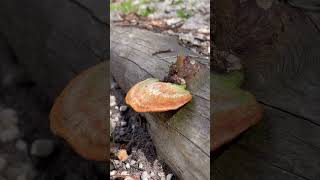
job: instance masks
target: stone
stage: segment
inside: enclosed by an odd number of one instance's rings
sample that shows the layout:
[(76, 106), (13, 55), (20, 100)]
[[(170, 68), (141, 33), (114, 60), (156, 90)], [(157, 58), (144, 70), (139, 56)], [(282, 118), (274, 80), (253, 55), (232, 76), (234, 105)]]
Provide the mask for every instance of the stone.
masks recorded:
[(143, 171), (142, 175), (141, 176), (141, 180), (149, 180), (150, 176), (147, 171)]
[(7, 142), (11, 142), (18, 138), (20, 134), (18, 127), (10, 127), (10, 128), (3, 130), (0, 134), (0, 140), (5, 143)]
[(25, 151), (23, 152), (27, 151), (27, 144), (24, 140), (20, 139), (18, 141), (17, 139), (16, 145), (16, 149), (18, 149), (20, 151)]
[(173, 176), (173, 174), (169, 173), (171, 174), (169, 174), (166, 176), (166, 180), (171, 180)]
[(54, 150), (54, 144), (52, 140), (42, 139), (38, 139), (33, 142), (31, 148), (31, 155), (41, 157), (46, 157), (50, 155)]
[(121, 121), (120, 124), (120, 126), (124, 127), (125, 125), (126, 127), (127, 123), (126, 121)]
[(142, 163), (141, 164), (140, 162), (138, 167), (141, 169), (144, 167)]
[(110, 98), (110, 106), (115, 106), (116, 104), (116, 97), (111, 95)]
[(130, 164), (128, 163), (126, 163), (125, 167), (127, 168), (125, 169), (130, 169)]
[(158, 175), (160, 177), (165, 177), (165, 174), (163, 172), (159, 172)]
[(5, 127), (12, 126), (12, 125), (16, 125), (18, 122), (18, 118), (15, 110), (10, 108), (5, 108), (0, 111), (0, 120), (1, 124), (5, 125)]
[(128, 107), (124, 105), (121, 105), (120, 108), (121, 113), (122, 112), (126, 111)]
[(117, 171), (116, 170), (112, 170), (111, 172), (110, 170), (110, 176), (112, 176), (116, 175)]
[(137, 162), (135, 160), (131, 160), (130, 163), (130, 165), (133, 165)]

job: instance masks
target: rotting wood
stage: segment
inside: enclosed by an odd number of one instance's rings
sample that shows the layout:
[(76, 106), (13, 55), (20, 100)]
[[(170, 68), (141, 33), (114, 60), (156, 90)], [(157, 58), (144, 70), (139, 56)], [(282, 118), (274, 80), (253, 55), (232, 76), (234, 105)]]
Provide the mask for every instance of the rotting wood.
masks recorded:
[[(208, 66), (205, 74), (195, 82), (189, 84), (189, 89), (193, 95), (192, 102), (183, 107), (177, 111), (165, 113), (143, 113), (150, 124), (149, 130), (158, 152), (160, 156), (175, 172), (181, 179), (192, 180), (209, 179), (210, 174), (210, 100), (209, 61), (203, 59), (199, 61)], [(179, 45), (176, 38), (134, 28), (124, 28), (113, 26), (111, 29), (111, 56), (110, 60), (111, 73), (121, 88), (126, 92), (136, 83), (150, 77), (162, 79), (168, 74), (170, 64), (175, 62), (176, 58), (168, 59), (160, 59), (164, 57), (172, 56), (178, 54), (187, 54), (194, 55), (191, 51)], [(154, 55), (151, 54), (164, 49), (171, 49), (171, 52)]]

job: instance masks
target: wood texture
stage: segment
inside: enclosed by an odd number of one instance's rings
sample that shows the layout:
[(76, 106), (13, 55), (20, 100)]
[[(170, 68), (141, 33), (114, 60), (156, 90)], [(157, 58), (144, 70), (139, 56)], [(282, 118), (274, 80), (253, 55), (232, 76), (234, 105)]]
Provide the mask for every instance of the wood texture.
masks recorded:
[[(210, 94), (209, 67), (202, 76), (195, 82), (187, 82), (188, 88), (191, 92), (193, 96), (192, 102), (183, 107), (177, 111), (165, 113), (144, 113), (150, 125), (149, 130), (157, 149), (157, 152), (172, 169), (177, 173), (180, 178), (188, 180), (209, 179), (210, 173), (210, 99)], [(163, 57), (167, 57), (175, 55), (179, 53), (192, 54), (189, 50), (179, 45), (176, 38), (154, 33), (149, 31), (132, 28), (126, 28), (111, 26), (111, 56), (110, 60), (111, 73), (121, 88), (127, 92), (134, 84), (147, 78), (152, 77), (162, 79), (168, 74), (170, 63), (175, 62), (175, 58), (160, 59)], [(154, 52), (171, 48), (173, 52), (151, 56)], [(200, 60), (203, 64), (209, 65), (209, 61)]]
[(320, 76), (319, 72), (320, 64), (320, 53), (319, 12), (309, 11), (311, 3), (299, 1), (294, 8), (290, 5), (295, 1), (289, 1), (289, 4), (273, 1), (273, 5), (268, 9), (264, 10), (257, 5), (256, 1), (252, 0), (242, 2), (234, 0), (223, 1), (219, 0), (216, 3), (217, 28), (215, 38), (217, 48), (221, 50), (231, 50), (243, 60), (246, 73), (246, 88), (255, 94), (260, 103), (264, 104), (266, 109), (265, 118), (256, 126), (252, 128), (230, 144), (226, 146), (218, 153), (214, 155), (212, 179), (225, 179), (300, 179), (315, 180), (320, 178), (318, 169), (320, 153), (319, 144), (320, 130), (320, 97), (319, 93), (320, 87)]
[(104, 16), (101, 9), (105, 8), (103, 12), (107, 13), (107, 9), (108, 3), (101, 0), (92, 1), (80, 0), (61, 0), (53, 1), (31, 0), (27, 2), (23, 2), (16, 0), (4, 0), (0, 2), (0, 31), (9, 43), (11, 49), (18, 63), (25, 68), (44, 94), (48, 96), (51, 101), (60, 93), (65, 86), (75, 75), (91, 66), (108, 59), (109, 45), (108, 47), (109, 38), (107, 26), (108, 20), (102, 20)]

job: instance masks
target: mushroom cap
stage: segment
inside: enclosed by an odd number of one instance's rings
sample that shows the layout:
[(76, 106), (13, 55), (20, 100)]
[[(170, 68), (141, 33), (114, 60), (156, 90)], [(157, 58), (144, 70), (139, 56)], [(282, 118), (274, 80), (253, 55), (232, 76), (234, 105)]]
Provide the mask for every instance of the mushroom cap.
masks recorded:
[(192, 95), (182, 85), (178, 85), (170, 83), (161, 82), (157, 79), (149, 78), (134, 85), (128, 92), (125, 99), (127, 104), (131, 106), (135, 111), (140, 112), (159, 112), (177, 109), (182, 106), (188, 102), (192, 99)]
[(65, 139), (77, 153), (87, 159), (100, 161), (107, 160), (109, 156), (107, 147), (108, 140), (107, 140), (109, 129), (109, 125), (106, 120), (107, 94), (107, 63), (104, 62), (88, 69), (69, 82), (58, 98), (55, 101), (50, 113), (50, 127), (53, 133)]

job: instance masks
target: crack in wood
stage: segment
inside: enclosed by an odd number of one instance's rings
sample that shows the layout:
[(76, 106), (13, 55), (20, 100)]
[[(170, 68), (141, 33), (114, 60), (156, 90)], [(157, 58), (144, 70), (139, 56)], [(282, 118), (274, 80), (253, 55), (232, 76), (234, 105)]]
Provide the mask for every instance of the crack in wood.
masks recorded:
[(291, 112), (276, 106), (269, 104), (266, 103), (260, 100), (258, 100), (258, 102), (268, 107), (282, 112), (290, 115), (303, 120), (308, 121), (308, 122), (320, 127), (320, 124), (316, 122), (316, 121), (298, 114)]

